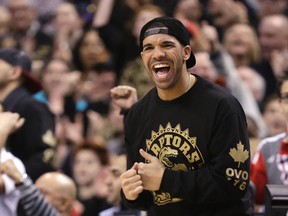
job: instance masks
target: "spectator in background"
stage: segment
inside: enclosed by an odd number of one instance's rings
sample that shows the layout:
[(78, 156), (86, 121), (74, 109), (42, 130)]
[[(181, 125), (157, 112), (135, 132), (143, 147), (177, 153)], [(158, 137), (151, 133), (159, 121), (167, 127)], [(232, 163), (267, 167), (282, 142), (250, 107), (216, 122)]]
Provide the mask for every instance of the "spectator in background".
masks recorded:
[(74, 131), (74, 135), (73, 138), (68, 136), (67, 132), (70, 126), (69, 122), (74, 122), (77, 111), (81, 112), (82, 110), (86, 108), (86, 105), (83, 105), (82, 101), (78, 101), (75, 97), (77, 91), (77, 87), (80, 81), (81, 72), (72, 71), (70, 66), (65, 60), (57, 58), (53, 58), (47, 61), (41, 70), (41, 74), (40, 79), (43, 89), (32, 96), (40, 102), (46, 104), (51, 112), (55, 115), (55, 135), (57, 140), (55, 156), (53, 160), (54, 162), (53, 166), (58, 169), (62, 169), (63, 162), (65, 159), (71, 148), (71, 143), (79, 143), (83, 138), (81, 132), (77, 133), (79, 131)]
[(76, 43), (74, 48), (72, 52), (73, 56), (73, 61), (72, 61), (76, 70), (78, 70), (83, 73), (83, 77), (89, 71), (93, 69), (93, 68), (97, 63), (110, 62), (113, 64), (113, 62), (111, 54), (107, 49), (97, 30), (93, 29), (89, 29), (86, 31), (84, 31), (82, 35)]
[(0, 37), (2, 37), (9, 32), (10, 25), (11, 19), (11, 15), (7, 8), (5, 6), (1, 5), (0, 8)]
[(11, 34), (10, 29), (11, 16), (10, 12), (4, 5), (0, 5), (0, 48), (11, 48), (16, 46), (16, 41)]
[(202, 30), (204, 33), (205, 37), (207, 37), (211, 44), (212, 49), (210, 52), (210, 57), (216, 68), (218, 75), (223, 76), (225, 80), (225, 85), (227, 90), (238, 99), (244, 110), (246, 115), (251, 117), (257, 123), (259, 130), (259, 136), (263, 138), (266, 134), (266, 130), (265, 125), (263, 121), (260, 109), (249, 88), (247, 88), (237, 72), (237, 69), (234, 63), (233, 59), (227, 51), (223, 46), (220, 41), (216, 30), (213, 26), (206, 24), (202, 25)]
[(264, 77), (266, 85), (264, 100), (266, 100), (271, 94), (275, 94), (276, 90), (277, 80), (282, 78), (286, 69), (288, 62), (287, 60), (288, 56), (288, 18), (283, 15), (278, 14), (274, 15), (268, 15), (263, 17), (260, 21), (258, 29), (259, 33), (259, 38), (261, 49), (262, 56), (262, 60), (258, 63), (251, 65), (260, 75)]
[[(179, 0), (176, 6), (175, 7), (173, 14), (173, 18), (174, 17), (180, 20), (187, 20), (191, 22), (193, 22), (197, 24), (200, 24), (200, 21), (203, 16), (203, 7), (200, 1), (198, 0)], [(191, 12), (192, 11), (194, 12)]]
[(236, 23), (247, 23), (249, 19), (248, 14), (247, 8), (244, 4), (244, 3), (240, 1), (228, 0), (223, 1), (219, 0), (208, 0), (206, 5), (207, 7), (206, 9), (208, 22), (212, 25), (217, 29), (218, 37), (222, 40), (224, 32), (225, 32), (227, 28)]
[(287, 10), (287, 1), (285, 0), (257, 0), (257, 7), (258, 5), (256, 12), (259, 20), (261, 20), (263, 17), (271, 15), (280, 14), (284, 15)]
[(225, 77), (223, 77), (220, 75), (218, 73), (214, 64), (210, 58), (210, 54), (207, 52), (203, 52), (195, 52), (196, 65), (192, 68), (189, 69), (189, 72), (196, 74), (207, 80), (211, 81), (210, 82), (218, 84), (223, 87), (226, 88)]
[[(286, 125), (286, 129), (283, 131), (262, 140), (260, 144), (257, 152), (252, 161), (251, 170), (251, 181), (254, 188), (255, 195), (256, 199), (255, 200), (256, 204), (263, 205), (265, 200), (265, 195), (264, 191), (267, 184), (275, 184), (288, 185), (288, 159), (288, 140), (287, 133), (288, 111), (288, 75), (286, 74), (280, 81), (279, 86), (277, 91), (278, 95), (278, 99), (280, 104), (280, 108), (284, 114), (284, 118)], [(288, 210), (285, 210), (285, 214), (283, 211), (284, 216)]]
[(15, 39), (17, 43), (16, 48), (21, 49), (26, 52), (29, 57), (33, 60), (44, 60), (50, 57), (52, 53), (53, 40), (48, 34), (44, 33), (38, 20), (37, 11), (34, 4), (32, 0), (7, 0), (6, 6), (9, 10), (11, 14), (11, 21), (10, 26), (12, 34)]
[(19, 113), (21, 117), (25, 118), (25, 124), (18, 130), (9, 136), (7, 143), (7, 148), (17, 157), (23, 162), (30, 177), (35, 180), (42, 174), (45, 172), (54, 170), (51, 163), (53, 158), (56, 141), (54, 133), (54, 115), (51, 113), (46, 104), (40, 103), (33, 98), (30, 92), (38, 91), (41, 87), (40, 83), (30, 74), (31, 68), (31, 62), (27, 55), (22, 51), (14, 49), (0, 49), (0, 68), (1, 72), (0, 87), (0, 99), (3, 103), (4, 110)]
[(103, 139), (107, 142), (107, 135), (109, 134), (110, 128), (107, 128), (107, 118), (109, 114), (110, 110), (110, 105), (111, 101), (110, 94), (110, 89), (114, 87), (116, 84), (117, 75), (114, 69), (110, 63), (98, 63), (90, 70), (82, 78), (78, 92), (78, 97), (86, 104), (86, 108), (83, 111), (83, 136), (87, 139), (96, 141)]
[(43, 103), (47, 104), (49, 107), (51, 112), (56, 116), (60, 116), (65, 114), (69, 115), (65, 109), (65, 98), (74, 94), (75, 89), (80, 81), (80, 76), (81, 76), (80, 72), (74, 71), (72, 73), (70, 64), (66, 61), (62, 59), (58, 58), (52, 58), (48, 61), (47, 61), (41, 70), (40, 80), (42, 85), (42, 90), (38, 92), (34, 95), (34, 98)]
[[(120, 85), (128, 85), (132, 87), (136, 88), (137, 92), (139, 98), (141, 98), (155, 85), (151, 81), (150, 77), (146, 72), (144, 65), (141, 58), (137, 54), (137, 57), (127, 63), (123, 70), (123, 72), (120, 78)], [(131, 31), (133, 36), (133, 40), (137, 43), (138, 50), (139, 48), (138, 40), (140, 35), (140, 31), (144, 24), (156, 17), (163, 16), (164, 12), (159, 7), (149, 4), (138, 8), (135, 14), (134, 21)]]
[(77, 7), (82, 20), (86, 22), (87, 23), (91, 22), (92, 17), (93, 19), (93, 14), (96, 10), (95, 3), (96, 3), (100, 0), (80, 0), (82, 1), (76, 0), (67, 0), (67, 2), (69, 2), (75, 5), (75, 7)]
[(76, 188), (75, 184), (72, 179), (65, 175), (61, 173), (55, 172), (49, 172), (44, 174), (39, 177), (34, 185), (29, 176), (20, 174), (19, 170), (11, 160), (7, 160), (1, 167), (1, 172), (6, 174), (8, 176), (14, 181), (20, 195), (20, 204), (23, 209), (23, 212), (19, 213), (20, 215), (31, 216), (77, 216), (79, 215), (73, 207), (76, 195)]
[(258, 63), (261, 59), (261, 53), (259, 41), (255, 29), (251, 26), (245, 23), (239, 23), (233, 25), (226, 30), (224, 34), (223, 42), (223, 46), (231, 56), (236, 67), (245, 66), (249, 66), (252, 64)]
[(39, 177), (35, 183), (35, 185), (43, 194), (48, 203), (50, 204), (57, 209), (62, 216), (68, 216), (72, 215), (75, 210), (74, 211), (73, 207), (76, 197), (76, 185), (73, 180), (69, 177), (61, 173), (57, 172), (48, 172)]
[(105, 183), (105, 179), (107, 175), (107, 167), (109, 160), (109, 156), (106, 148), (104, 143), (98, 143), (85, 141), (76, 147), (73, 153), (72, 167), (73, 169), (73, 177), (76, 183), (77, 187), (77, 198), (83, 206), (84, 210), (81, 215), (84, 216), (98, 215), (99, 212), (111, 206), (105, 200), (108, 192)]
[(47, 104), (56, 117), (56, 121), (57, 153), (55, 160), (55, 166), (60, 169), (62, 169), (67, 156), (69, 156), (71, 150), (85, 139), (93, 140), (96, 141), (105, 139), (105, 134), (107, 130), (105, 130), (106, 121), (110, 107), (110, 89), (115, 86), (116, 78), (116, 74), (110, 64), (102, 63), (97, 64), (93, 69), (87, 72), (80, 81), (81, 73), (74, 71), (72, 72), (68, 63), (61, 59), (53, 58), (45, 64), (42, 73), (41, 78), (43, 90), (35, 94), (34, 98), (43, 103)]
[(97, 64), (87, 72), (81, 81), (80, 97), (84, 98), (87, 103), (87, 110), (92, 110), (97, 112), (106, 117), (109, 111), (110, 101), (110, 89), (116, 85), (117, 77), (116, 73), (112, 65), (107, 62)]
[[(152, 0), (136, 0), (132, 1), (128, 0), (123, 1), (111, 0), (100, 0), (97, 5), (97, 9), (95, 13), (93, 21), (92, 26), (98, 30), (108, 50), (112, 53), (115, 66), (115, 69), (117, 73), (117, 79), (119, 79), (125, 66), (131, 61), (138, 57), (139, 51), (139, 47), (138, 42), (133, 33), (134, 25), (134, 20), (135, 16), (140, 8), (146, 5), (152, 4)], [(165, 4), (167, 5), (172, 1), (166, 2), (165, 0)]]
[[(0, 168), (9, 160), (13, 161), (18, 170), (20, 177), (25, 173), (25, 168), (23, 163), (19, 159), (9, 152), (7, 151), (5, 146), (8, 136), (22, 126), (25, 120), (18, 115), (20, 114), (8, 112), (3, 112), (3, 108), (1, 105), (0, 110), (0, 135), (1, 133), (0, 140)], [(0, 211), (2, 216), (17, 216), (17, 208), (20, 196), (17, 190), (16, 190), (14, 181), (11, 179), (9, 177), (6, 173), (0, 172)]]
[(113, 206), (109, 208), (104, 210), (99, 213), (99, 216), (111, 216), (116, 214), (114, 213), (128, 214), (132, 216), (135, 215), (135, 216), (139, 215), (140, 211), (134, 210), (133, 213), (130, 211), (122, 204), (121, 199), (120, 190), (121, 192), (121, 185), (120, 178), (121, 174), (125, 172), (126, 170), (126, 165), (127, 157), (125, 153), (123, 153), (119, 155), (113, 155), (110, 160), (108, 176), (107, 175), (106, 181), (108, 192), (106, 199), (108, 203), (112, 205)]
[(286, 125), (285, 116), (283, 113), (279, 99), (277, 95), (275, 93), (274, 95), (270, 95), (270, 97), (264, 102), (263, 109), (263, 119), (267, 128), (267, 132), (266, 136), (273, 136), (280, 133), (284, 132), (286, 129)]
[[(130, 86), (122, 85), (118, 85), (110, 90), (112, 102), (111, 105), (113, 106), (111, 107), (112, 111), (110, 111), (108, 118), (110, 124), (113, 124), (115, 129), (114, 128), (114, 132), (118, 133), (117, 141), (116, 145), (112, 146), (113, 142), (111, 144), (111, 140), (112, 139), (108, 140), (108, 150), (111, 150), (112, 154), (117, 154), (122, 153), (124, 148), (125, 150), (124, 141), (124, 121), (119, 122), (121, 121), (119, 121), (120, 117), (123, 120), (123, 114), (125, 114), (130, 108), (133, 104), (137, 102), (138, 99), (137, 94), (137, 89)], [(115, 125), (114, 121), (118, 122), (119, 123)], [(118, 113), (115, 112), (118, 110)], [(117, 127), (116, 129), (115, 127), (116, 125)]]
[(72, 51), (76, 43), (82, 35), (83, 31), (84, 22), (81, 18), (79, 13), (75, 5), (71, 3), (67, 2), (61, 2), (58, 6), (55, 13), (55, 17), (53, 21), (53, 25), (54, 47), (53, 56), (55, 57), (62, 58), (68, 62), (72, 63)]
[(266, 86), (264, 78), (256, 71), (253, 68), (245, 66), (242, 66), (237, 68), (237, 72), (246, 85), (251, 91), (251, 92), (259, 106), (259, 108), (262, 108), (263, 104), (263, 101), (265, 92), (265, 88)]
[(117, 156), (116, 155), (111, 157), (109, 167), (109, 171), (105, 182), (106, 182), (108, 190), (107, 196), (106, 199), (108, 203), (112, 205), (112, 207), (103, 211), (99, 213), (100, 216), (109, 214), (109, 215), (113, 215), (115, 211), (116, 212), (119, 212), (121, 208), (121, 198), (120, 194), (121, 188), (120, 179), (120, 175), (126, 171), (126, 161), (127, 159), (125, 154)]
[(113, 100), (110, 104), (109, 111), (107, 118), (107, 121), (105, 133), (107, 142), (107, 150), (112, 154), (118, 154), (122, 152), (124, 147), (124, 126), (123, 115), (122, 115), (120, 107), (119, 107), (113, 103)]
[(37, 11), (38, 16), (38, 20), (40, 23), (42, 30), (48, 34), (52, 34), (50, 33), (53, 32), (52, 28), (53, 19), (55, 15), (55, 12), (60, 4), (65, 1), (61, 0), (48, 0), (50, 1), (42, 0), (36, 0), (38, 1), (34, 1), (33, 3)]
[[(265, 135), (266, 131), (265, 125), (262, 119), (262, 116), (255, 99), (250, 90), (245, 85), (244, 81), (241, 80), (240, 76), (238, 76), (236, 69), (231, 71), (228, 69), (225, 70), (230, 72), (224, 76), (219, 73), (218, 72), (208, 52), (196, 52), (195, 55), (196, 60), (196, 64), (193, 68), (189, 69), (190, 72), (197, 74), (204, 78), (225, 88), (233, 94), (239, 101), (242, 105), (246, 115), (253, 119), (256, 123), (259, 129), (259, 133), (257, 136), (261, 137)], [(249, 129), (249, 124), (248, 127)]]

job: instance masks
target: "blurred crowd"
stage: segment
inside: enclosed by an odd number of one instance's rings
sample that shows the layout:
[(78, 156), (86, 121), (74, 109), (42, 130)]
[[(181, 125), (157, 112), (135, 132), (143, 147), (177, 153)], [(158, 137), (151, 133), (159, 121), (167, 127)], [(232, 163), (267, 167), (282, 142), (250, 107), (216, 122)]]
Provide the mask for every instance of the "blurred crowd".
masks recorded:
[[(128, 85), (136, 89), (139, 100), (153, 87), (142, 63), (138, 41), (141, 28), (148, 21), (159, 16), (172, 16), (182, 21), (191, 36), (191, 45), (197, 63), (189, 72), (197, 74), (227, 89), (238, 99), (246, 114), (251, 147), (251, 158), (257, 151), (259, 142), (263, 139), (286, 131), (287, 118), (282, 110), (277, 93), (277, 84), (288, 72), (288, 0), (282, 0), (80, 0), (0, 0), (0, 49), (15, 48), (24, 51), (33, 63), (29, 72), (41, 86), (40, 90), (31, 92), (34, 99), (48, 107), (55, 122), (49, 145), (50, 151), (44, 154), (50, 160), (43, 160), (51, 165), (51, 170), (43, 169), (43, 173), (33, 176), (32, 181), (49, 171), (55, 171), (63, 173), (75, 182), (77, 190), (72, 212), (76, 215), (91, 216), (120, 203), (116, 198), (111, 198), (111, 194), (120, 189), (113, 189), (112, 176), (116, 179), (125, 169), (125, 162), (120, 170), (110, 170), (119, 155), (125, 154), (124, 141), (123, 115), (120, 107), (114, 104), (109, 91), (117, 85)], [(0, 76), (0, 97), (3, 83)], [(50, 143), (53, 136), (55, 142)]]

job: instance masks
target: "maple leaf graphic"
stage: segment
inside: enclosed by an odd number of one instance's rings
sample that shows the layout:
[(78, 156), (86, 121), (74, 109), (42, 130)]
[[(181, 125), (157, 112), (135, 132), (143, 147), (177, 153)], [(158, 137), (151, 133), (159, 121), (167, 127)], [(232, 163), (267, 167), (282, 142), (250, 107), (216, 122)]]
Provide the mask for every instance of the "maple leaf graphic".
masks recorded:
[(249, 152), (246, 150), (244, 150), (244, 146), (241, 142), (241, 140), (237, 145), (237, 149), (233, 148), (229, 150), (231, 151), (229, 152), (230, 156), (234, 159), (234, 162), (238, 162), (238, 168), (240, 167), (240, 163), (244, 163), (249, 157)]

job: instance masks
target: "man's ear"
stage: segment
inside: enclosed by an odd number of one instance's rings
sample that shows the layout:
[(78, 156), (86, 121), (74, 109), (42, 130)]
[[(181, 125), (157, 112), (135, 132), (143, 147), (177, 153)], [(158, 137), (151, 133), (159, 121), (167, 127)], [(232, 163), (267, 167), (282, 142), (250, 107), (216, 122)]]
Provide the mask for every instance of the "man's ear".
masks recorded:
[(187, 61), (190, 57), (191, 55), (192, 50), (191, 46), (187, 45), (183, 48), (183, 59)]
[(71, 197), (66, 197), (61, 200), (61, 203), (60, 208), (59, 206), (61, 212), (66, 212), (68, 208), (69, 209), (73, 208), (71, 206), (73, 205), (73, 201)]
[(15, 80), (20, 79), (20, 78), (22, 75), (22, 68), (18, 66), (17, 66), (13, 67), (13, 68), (10, 74), (10, 80)]

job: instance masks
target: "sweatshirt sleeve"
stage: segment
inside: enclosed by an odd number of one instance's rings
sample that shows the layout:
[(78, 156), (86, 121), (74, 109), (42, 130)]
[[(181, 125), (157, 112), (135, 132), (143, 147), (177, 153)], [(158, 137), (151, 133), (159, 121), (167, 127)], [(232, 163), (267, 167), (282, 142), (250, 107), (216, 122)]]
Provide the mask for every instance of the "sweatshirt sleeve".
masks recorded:
[(178, 197), (189, 202), (201, 204), (210, 203), (228, 203), (234, 199), (239, 200), (245, 196), (249, 185), (250, 175), (250, 151), (246, 120), (243, 110), (236, 100), (223, 100), (219, 103), (212, 129), (211, 137), (209, 143), (199, 143), (196, 145), (207, 145), (207, 153), (204, 166), (194, 170), (187, 171), (166, 169), (160, 187), (160, 191), (165, 191), (171, 194), (171, 196)]

